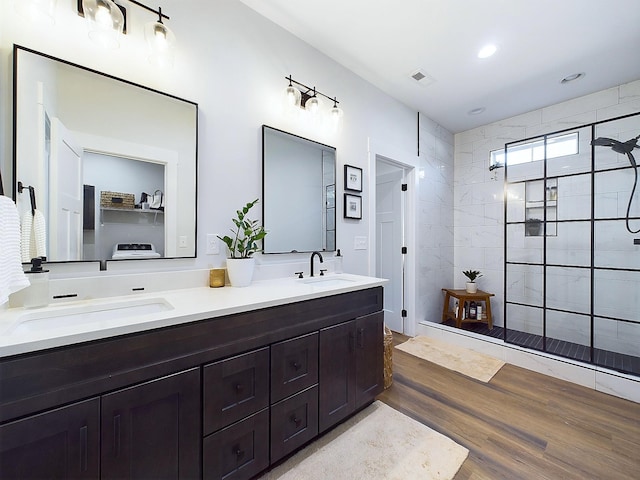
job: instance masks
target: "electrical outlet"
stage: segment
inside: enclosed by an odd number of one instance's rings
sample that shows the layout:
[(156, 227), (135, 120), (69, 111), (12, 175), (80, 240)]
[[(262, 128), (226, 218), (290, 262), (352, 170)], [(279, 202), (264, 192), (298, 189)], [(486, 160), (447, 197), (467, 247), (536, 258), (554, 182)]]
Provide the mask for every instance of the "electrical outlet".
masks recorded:
[(211, 255), (217, 255), (220, 253), (218, 239), (216, 235), (214, 234), (207, 234), (206, 239), (206, 254)]
[(355, 237), (354, 238), (354, 250), (366, 250), (367, 248), (367, 237), (365, 236), (357, 236)]
[(187, 246), (187, 236), (179, 236), (179, 240), (178, 244), (179, 248), (186, 248)]

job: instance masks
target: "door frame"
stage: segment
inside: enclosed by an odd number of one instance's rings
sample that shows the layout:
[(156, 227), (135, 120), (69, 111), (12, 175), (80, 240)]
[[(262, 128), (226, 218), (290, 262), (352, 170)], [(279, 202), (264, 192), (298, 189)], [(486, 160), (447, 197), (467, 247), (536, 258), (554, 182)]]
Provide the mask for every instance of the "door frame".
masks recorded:
[(376, 183), (377, 163), (378, 159), (396, 165), (405, 170), (405, 182), (408, 186), (408, 190), (405, 195), (404, 214), (404, 222), (405, 230), (404, 235), (407, 252), (405, 256), (404, 287), (404, 307), (407, 311), (407, 316), (404, 320), (404, 334), (415, 337), (417, 324), (416, 281), (416, 261), (417, 257), (416, 226), (417, 196), (417, 172), (419, 157), (414, 153), (369, 139), (369, 169), (371, 173), (368, 177), (369, 189), (369, 208), (372, 218), (369, 224), (369, 235), (371, 247), (369, 254), (369, 275), (375, 276), (377, 244), (376, 233)]

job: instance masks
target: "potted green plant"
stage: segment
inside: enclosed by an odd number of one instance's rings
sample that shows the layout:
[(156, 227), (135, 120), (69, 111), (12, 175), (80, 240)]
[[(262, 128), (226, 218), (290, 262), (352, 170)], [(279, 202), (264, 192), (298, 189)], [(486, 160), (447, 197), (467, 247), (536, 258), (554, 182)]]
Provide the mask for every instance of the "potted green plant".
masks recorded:
[(236, 218), (232, 218), (235, 228), (231, 228), (232, 236), (218, 236), (226, 245), (229, 251), (229, 256), (227, 259), (227, 271), (232, 286), (241, 287), (249, 285), (253, 276), (255, 263), (255, 259), (252, 255), (260, 250), (257, 243), (265, 237), (267, 233), (257, 220), (252, 220), (247, 216), (252, 207), (257, 204), (259, 200), (257, 199), (248, 203), (241, 209), (236, 211)]
[(475, 282), (476, 279), (483, 276), (481, 272), (476, 270), (468, 270), (461, 272), (470, 280), (466, 284), (466, 289), (467, 293), (477, 293), (477, 285)]

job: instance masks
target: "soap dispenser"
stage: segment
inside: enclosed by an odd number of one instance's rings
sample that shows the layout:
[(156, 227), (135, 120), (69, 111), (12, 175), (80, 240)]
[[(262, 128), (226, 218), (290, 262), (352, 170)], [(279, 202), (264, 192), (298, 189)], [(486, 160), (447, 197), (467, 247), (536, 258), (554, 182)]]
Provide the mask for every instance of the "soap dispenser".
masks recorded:
[(42, 268), (42, 258), (36, 257), (31, 259), (31, 269), (24, 273), (28, 274), (28, 278), (30, 282), (30, 286), (26, 291), (24, 306), (29, 308), (42, 307), (47, 306), (49, 302), (49, 271)]
[(337, 251), (336, 255), (334, 259), (334, 269), (335, 273), (343, 273), (343, 258), (341, 255), (340, 249), (337, 249)]

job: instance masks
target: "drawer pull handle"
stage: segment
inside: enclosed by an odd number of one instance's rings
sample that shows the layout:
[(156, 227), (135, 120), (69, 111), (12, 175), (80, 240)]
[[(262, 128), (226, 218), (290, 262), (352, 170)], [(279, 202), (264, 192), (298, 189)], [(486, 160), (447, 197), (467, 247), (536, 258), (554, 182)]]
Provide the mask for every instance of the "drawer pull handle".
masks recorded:
[(239, 459), (243, 457), (245, 452), (238, 446), (235, 446), (234, 449), (234, 454), (236, 455), (237, 459)]
[(296, 371), (300, 369), (303, 366), (299, 363), (294, 361), (291, 365)]
[(235, 388), (236, 392), (240, 393), (241, 392), (244, 390), (244, 385), (240, 383), (237, 383), (235, 386)]
[(291, 417), (291, 421), (295, 424), (296, 427), (299, 427), (302, 422), (302, 420), (298, 418), (295, 415)]

